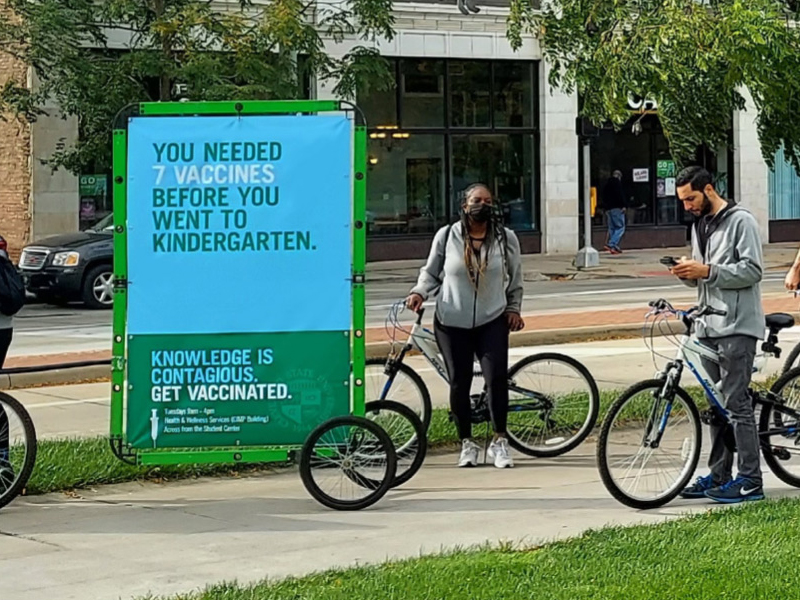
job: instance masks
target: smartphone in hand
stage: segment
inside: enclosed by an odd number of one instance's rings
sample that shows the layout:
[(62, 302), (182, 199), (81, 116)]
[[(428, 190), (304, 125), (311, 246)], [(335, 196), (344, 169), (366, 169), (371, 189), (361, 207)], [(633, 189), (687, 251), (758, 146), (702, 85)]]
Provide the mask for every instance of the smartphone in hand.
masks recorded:
[(661, 258), (659, 262), (664, 265), (670, 268), (674, 267), (678, 265), (678, 261), (673, 257), (669, 256), (666, 256)]

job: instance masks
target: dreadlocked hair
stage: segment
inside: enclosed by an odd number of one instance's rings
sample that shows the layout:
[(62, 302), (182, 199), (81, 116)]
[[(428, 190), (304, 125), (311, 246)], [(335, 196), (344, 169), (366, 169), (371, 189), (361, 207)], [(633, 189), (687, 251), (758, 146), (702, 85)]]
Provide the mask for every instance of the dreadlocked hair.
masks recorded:
[[(469, 216), (462, 208), (460, 218), (464, 243), (464, 258), (471, 284), (477, 290), (485, 273), (490, 255), (494, 251), (495, 241), (499, 242), (500, 247), (503, 253), (504, 270), (507, 274), (507, 241), (500, 208), (496, 204), (492, 204), (492, 212), (490, 220), (487, 224), (486, 235), (483, 245), (486, 249), (486, 253), (476, 252), (473, 247), (469, 226)], [(474, 190), (482, 188), (492, 193), (488, 185), (478, 182), (470, 185), (462, 192), (462, 205), (466, 204), (468, 197)]]

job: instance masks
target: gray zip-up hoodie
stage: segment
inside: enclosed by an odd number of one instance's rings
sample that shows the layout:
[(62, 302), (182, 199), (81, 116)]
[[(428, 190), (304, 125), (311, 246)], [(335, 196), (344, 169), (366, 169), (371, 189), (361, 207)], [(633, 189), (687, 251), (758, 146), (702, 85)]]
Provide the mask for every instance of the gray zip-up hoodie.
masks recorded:
[(500, 242), (496, 239), (491, 249), (485, 247), (481, 248), (482, 258), (488, 256), (487, 266), (476, 287), (472, 284), (464, 257), (464, 232), (461, 223), (441, 228), (435, 235), (429, 257), (425, 266), (421, 268), (418, 283), (411, 291), (427, 299), (441, 291), (436, 304), (436, 315), (440, 323), (446, 326), (461, 328), (474, 328), (490, 322), (507, 312), (520, 313), (523, 293), (520, 243), (512, 230), (505, 229), (507, 244), (507, 260)]
[[(10, 329), (13, 328), (13, 317), (5, 315), (0, 312), (0, 330)], [(4, 250), (0, 250), (0, 259), (10, 260), (9, 259), (8, 255)]]
[(705, 324), (697, 323), (697, 337), (719, 338), (734, 335), (744, 335), (763, 340), (765, 333), (765, 319), (761, 299), (760, 284), (763, 274), (762, 244), (755, 217), (744, 208), (734, 205), (727, 208), (710, 222), (705, 252), (703, 254), (697, 229), (705, 225), (699, 222), (692, 230), (692, 259), (710, 266), (710, 276), (703, 280), (681, 280), (689, 287), (698, 287), (699, 304), (726, 311), (728, 316), (704, 316)]

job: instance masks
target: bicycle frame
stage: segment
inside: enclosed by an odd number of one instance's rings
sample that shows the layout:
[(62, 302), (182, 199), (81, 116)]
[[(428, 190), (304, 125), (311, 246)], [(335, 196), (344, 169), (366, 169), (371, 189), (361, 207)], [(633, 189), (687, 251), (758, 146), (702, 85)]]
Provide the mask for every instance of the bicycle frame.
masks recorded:
[[(720, 359), (719, 353), (701, 342), (694, 333), (680, 337), (675, 361), (667, 366), (667, 383), (679, 384), (683, 365), (686, 365), (703, 388), (712, 406), (729, 420), (729, 414), (722, 401), (722, 395), (717, 382), (714, 382), (702, 362), (703, 358), (719, 365)], [(670, 377), (678, 369), (678, 381), (670, 381)]]
[[(434, 333), (422, 325), (422, 320), (424, 313), (424, 309), (417, 312), (417, 318), (412, 328), (407, 341), (398, 355), (389, 359), (389, 365), (393, 362), (402, 362), (406, 354), (413, 349), (420, 351), (428, 362), (432, 365), (439, 376), (449, 384), (449, 378), (445, 366), (440, 358), (439, 348)], [(552, 407), (552, 402), (543, 394), (517, 386), (509, 378), (509, 391), (516, 392), (535, 399), (536, 403), (529, 406), (517, 406), (510, 408), (511, 411), (532, 410), (546, 410)], [(391, 375), (387, 380), (381, 394), (381, 400), (386, 398), (393, 382), (393, 378)], [(480, 395), (482, 401), (486, 393), (485, 388)], [(480, 375), (480, 371), (476, 371), (475, 375)]]
[[(676, 310), (675, 314), (681, 318), (687, 328), (687, 332), (679, 337), (679, 341), (675, 359), (669, 363), (661, 374), (665, 380), (661, 399), (667, 399), (668, 404), (660, 418), (659, 426), (655, 432), (656, 436), (654, 440), (648, 442), (648, 434), (645, 435), (645, 443), (649, 445), (658, 445), (666, 427), (672, 407), (672, 391), (680, 382), (684, 366), (688, 367), (696, 379), (701, 385), (712, 408), (730, 424), (731, 420), (729, 411), (725, 408), (718, 382), (713, 381), (703, 363), (703, 358), (719, 365), (721, 357), (717, 351), (703, 344), (692, 330), (689, 313)], [(760, 397), (759, 402), (766, 404), (776, 404), (771, 392), (767, 397)], [(650, 422), (654, 423), (660, 408), (660, 402), (655, 402)], [(756, 358), (768, 358), (774, 354), (763, 350)], [(646, 431), (650, 431), (650, 424)]]

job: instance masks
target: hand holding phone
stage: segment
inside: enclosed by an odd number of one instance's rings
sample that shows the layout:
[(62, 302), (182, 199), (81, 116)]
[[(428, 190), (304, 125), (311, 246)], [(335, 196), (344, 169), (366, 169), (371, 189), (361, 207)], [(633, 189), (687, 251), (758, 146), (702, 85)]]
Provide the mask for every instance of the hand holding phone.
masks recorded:
[(673, 257), (669, 256), (665, 256), (660, 259), (660, 263), (670, 268), (674, 267), (678, 265), (678, 261)]

